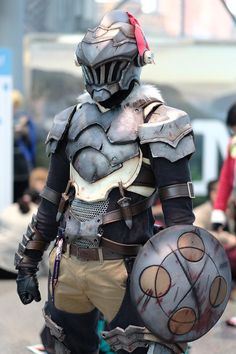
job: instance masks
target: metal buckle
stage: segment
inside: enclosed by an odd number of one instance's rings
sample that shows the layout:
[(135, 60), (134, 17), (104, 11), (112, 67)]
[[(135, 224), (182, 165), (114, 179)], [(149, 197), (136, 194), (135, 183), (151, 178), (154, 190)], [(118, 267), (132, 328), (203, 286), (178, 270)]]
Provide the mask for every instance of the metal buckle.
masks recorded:
[(100, 246), (98, 249), (98, 255), (100, 264), (101, 264), (104, 262), (103, 251), (103, 250)]
[(60, 341), (64, 341), (65, 337), (65, 334), (63, 328), (56, 324), (51, 318), (50, 314), (48, 313), (46, 313), (46, 305), (43, 310), (42, 310), (46, 326), (47, 326), (50, 330), (51, 335), (55, 337)]
[(99, 261), (101, 264), (104, 261), (103, 252), (102, 248), (78, 248), (77, 251), (77, 256), (76, 254), (77, 259), (78, 259), (83, 262), (92, 261)]
[(195, 198), (194, 189), (193, 188), (193, 184), (190, 180), (189, 182), (187, 182), (188, 193), (190, 198), (193, 199)]

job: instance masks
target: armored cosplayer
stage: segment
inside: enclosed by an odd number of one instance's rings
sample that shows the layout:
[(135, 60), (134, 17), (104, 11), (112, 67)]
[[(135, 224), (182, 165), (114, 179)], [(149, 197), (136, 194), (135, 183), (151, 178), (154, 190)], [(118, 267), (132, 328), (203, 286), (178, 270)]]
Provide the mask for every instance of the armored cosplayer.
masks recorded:
[[(228, 301), (230, 277), (228, 263), (221, 245), (204, 230), (193, 226), (194, 220), (192, 205), (193, 191), (189, 169), (189, 159), (195, 148), (190, 120), (186, 112), (166, 106), (157, 88), (139, 83), (141, 67), (154, 61), (139, 23), (131, 14), (121, 11), (113, 11), (105, 15), (97, 28), (88, 30), (76, 51), (76, 64), (82, 68), (87, 92), (79, 96), (79, 103), (57, 114), (46, 142), (51, 165), (39, 208), (20, 244), (15, 260), (18, 271), (17, 288), (20, 299), (25, 304), (40, 300), (36, 272), (43, 253), (51, 241), (56, 240), (55, 245), (50, 255), (50, 297), (44, 311), (47, 325), (56, 339), (55, 353), (90, 354), (98, 352), (97, 322), (100, 312), (109, 324), (108, 330), (103, 332), (103, 337), (110, 345), (112, 350), (121, 353), (131, 352), (135, 353), (178, 354), (186, 351), (188, 341), (194, 340), (208, 331), (220, 317)], [(157, 191), (162, 204), (166, 228), (157, 234), (151, 210)]]

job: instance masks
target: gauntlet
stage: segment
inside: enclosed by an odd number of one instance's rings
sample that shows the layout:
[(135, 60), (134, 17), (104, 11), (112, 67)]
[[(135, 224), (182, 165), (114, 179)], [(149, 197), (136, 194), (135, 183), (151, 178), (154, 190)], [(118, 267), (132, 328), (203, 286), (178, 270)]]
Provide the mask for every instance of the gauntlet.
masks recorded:
[(38, 263), (42, 260), (42, 256), (44, 252), (47, 248), (49, 244), (37, 230), (36, 227), (37, 219), (33, 215), (32, 220), (27, 229), (26, 234), (23, 235), (22, 241), (19, 245), (18, 250), (15, 255), (15, 266), (18, 271), (17, 280), (16, 278), (17, 286), (17, 291), (21, 301), (25, 305), (30, 303), (34, 300), (37, 302), (41, 300), (36, 274), (38, 270)]

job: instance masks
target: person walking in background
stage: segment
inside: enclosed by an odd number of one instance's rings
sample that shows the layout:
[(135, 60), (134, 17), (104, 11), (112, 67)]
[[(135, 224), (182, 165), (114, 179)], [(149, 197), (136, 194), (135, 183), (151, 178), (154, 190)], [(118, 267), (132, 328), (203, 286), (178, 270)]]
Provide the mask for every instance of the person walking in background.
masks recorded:
[(35, 127), (33, 122), (27, 114), (22, 110), (23, 104), (23, 97), (21, 93), (14, 89), (12, 93), (13, 115), (14, 141), (14, 162), (13, 166), (14, 170), (14, 196), (13, 198), (15, 202), (21, 197), (29, 185), (29, 178), (31, 170), (35, 167), (35, 160), (36, 140)]
[[(226, 120), (226, 124), (230, 129), (232, 135), (229, 141), (228, 147), (227, 156), (225, 160), (221, 169), (219, 181), (218, 189), (211, 216), (211, 221), (213, 230), (219, 231), (225, 229), (227, 222), (226, 211), (229, 201), (231, 195), (233, 196), (234, 206), (234, 233), (235, 231), (235, 214), (236, 192), (236, 102), (230, 108), (228, 112)], [(228, 325), (236, 327), (236, 316), (229, 318), (226, 322)], [(234, 276), (234, 272), (232, 275)]]
[[(207, 187), (207, 200), (203, 203), (194, 208), (195, 220), (195, 224), (198, 226), (212, 231), (213, 230), (213, 226), (211, 222), (211, 215), (213, 210), (213, 206), (215, 202), (218, 190), (219, 182), (217, 179), (216, 180), (212, 180), (208, 182)], [(224, 230), (230, 232), (231, 234), (234, 233), (234, 212), (232, 196), (230, 196), (228, 201), (226, 210), (225, 211), (226, 218), (226, 222), (224, 226)]]
[(203, 203), (194, 208), (195, 220), (195, 224), (200, 227), (207, 228), (205, 229), (211, 230), (212, 228), (211, 219), (211, 215), (213, 208), (213, 206), (217, 192), (218, 184), (218, 180), (212, 180), (208, 182), (207, 187), (207, 200)]
[[(206, 229), (212, 233), (223, 245), (230, 262), (231, 269), (232, 275), (234, 282), (236, 281), (236, 238), (232, 230), (232, 216), (230, 212), (231, 207), (229, 202), (225, 212), (226, 216), (226, 221), (224, 229), (213, 230), (213, 226), (211, 222), (211, 216), (218, 191), (219, 184), (217, 180), (213, 180), (208, 182), (207, 189), (207, 199), (205, 202), (194, 208), (195, 221), (194, 224), (199, 227)], [(235, 297), (235, 286), (234, 286), (231, 294), (231, 298)]]
[[(0, 278), (10, 279), (16, 277), (16, 272), (14, 265), (15, 244), (20, 240), (22, 233), (24, 233), (27, 226), (32, 217), (32, 215), (36, 213), (40, 200), (40, 193), (45, 185), (48, 171), (45, 167), (37, 167), (31, 171), (29, 179), (29, 187), (24, 192), (21, 198), (18, 198), (17, 202), (11, 204), (0, 213)], [(47, 262), (43, 262), (40, 267), (40, 274), (47, 275), (48, 269)]]
[(213, 210), (211, 216), (211, 221), (213, 230), (223, 229), (226, 225), (227, 218), (225, 213), (227, 208), (229, 199), (232, 192), (235, 204), (236, 198), (236, 162), (235, 164), (236, 158), (236, 103), (230, 107), (227, 115), (226, 124), (230, 129), (232, 136), (229, 141), (228, 147), (227, 156), (223, 164), (220, 174), (218, 190), (215, 201), (213, 206)]

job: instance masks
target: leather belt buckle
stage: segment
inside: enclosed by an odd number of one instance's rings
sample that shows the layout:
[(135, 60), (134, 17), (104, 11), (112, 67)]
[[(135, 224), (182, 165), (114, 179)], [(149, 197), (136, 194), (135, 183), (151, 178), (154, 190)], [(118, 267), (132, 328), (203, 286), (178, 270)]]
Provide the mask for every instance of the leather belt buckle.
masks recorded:
[(97, 261), (99, 259), (98, 255), (98, 251), (97, 248), (77, 248), (77, 258), (82, 261)]
[(193, 183), (189, 181), (188, 183), (187, 181), (187, 185), (189, 196), (191, 199), (194, 199), (195, 197), (193, 186)]
[(100, 263), (103, 263), (104, 258), (103, 257), (103, 252), (102, 248), (77, 248), (76, 257), (81, 261), (100, 261)]

